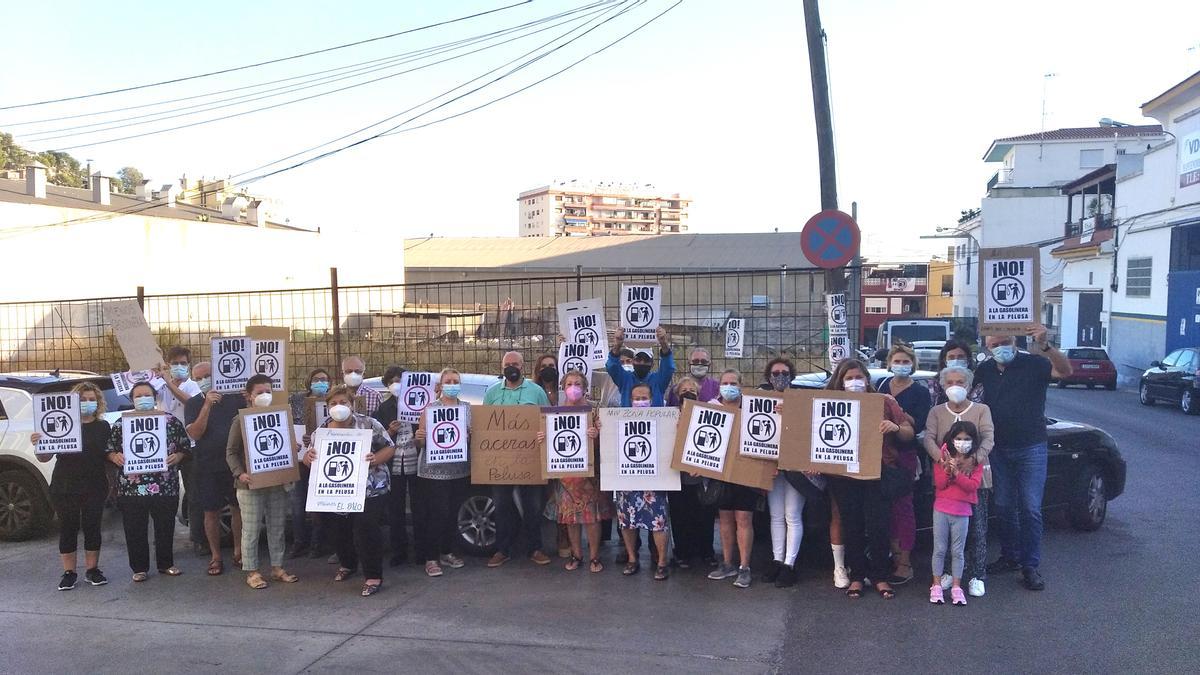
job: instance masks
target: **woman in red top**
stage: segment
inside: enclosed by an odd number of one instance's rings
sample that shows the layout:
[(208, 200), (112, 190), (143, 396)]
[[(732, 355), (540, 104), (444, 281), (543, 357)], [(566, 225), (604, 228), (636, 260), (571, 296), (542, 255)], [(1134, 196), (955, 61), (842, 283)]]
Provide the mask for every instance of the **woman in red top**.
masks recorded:
[[(891, 502), (883, 494), (880, 480), (864, 480), (839, 476), (829, 476), (829, 484), (840, 522), (831, 525), (831, 543), (836, 530), (840, 536), (836, 544), (843, 544), (850, 582), (846, 594), (853, 599), (861, 597), (866, 577), (874, 582), (876, 591), (885, 599), (895, 598), (895, 592), (886, 580), (891, 572), (889, 530)], [(885, 394), (884, 417), (878, 425), (882, 436), (882, 464), (895, 468), (897, 461), (897, 443), (911, 441), (915, 436), (908, 417), (893, 397)], [(840, 363), (826, 386), (828, 390), (874, 393), (867, 368), (858, 360), (845, 360)]]

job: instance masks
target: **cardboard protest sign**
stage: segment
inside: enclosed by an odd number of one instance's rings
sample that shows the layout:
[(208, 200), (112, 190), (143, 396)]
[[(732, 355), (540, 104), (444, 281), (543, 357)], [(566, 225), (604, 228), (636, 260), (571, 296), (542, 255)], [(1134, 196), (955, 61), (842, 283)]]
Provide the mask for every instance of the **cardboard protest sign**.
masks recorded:
[(979, 291), (979, 335), (1025, 335), (1028, 327), (1040, 321), (1040, 253), (1038, 247), (980, 248), (978, 269)]
[(226, 336), (211, 338), (212, 391), (219, 393), (235, 393), (243, 391), (252, 373), (253, 352), (253, 341), (247, 336)]
[(114, 390), (118, 396), (128, 396), (135, 384), (142, 382), (149, 382), (154, 387), (156, 391), (160, 390), (165, 384), (161, 377), (157, 376), (153, 370), (142, 370), (140, 371), (130, 371), (119, 373), (113, 373), (109, 376), (114, 386)]
[(589, 477), (594, 475), (594, 468), (592, 462), (592, 444), (587, 432), (589, 425), (590, 409), (586, 407), (546, 407), (541, 409), (544, 414), (545, 439), (541, 452), (542, 478)]
[(566, 342), (590, 346), (590, 362), (593, 367), (602, 368), (607, 358), (607, 349), (608, 343), (603, 304), (600, 299), (590, 299), (573, 302), (561, 303), (557, 305), (557, 311), (559, 326), (559, 334), (563, 335)]
[[(254, 358), (251, 374), (265, 374), (272, 377), (273, 405), (286, 405), (288, 396), (287, 388), (289, 343), (291, 334), (291, 328), (259, 325), (247, 325), (245, 331), (246, 336), (251, 338)], [(264, 343), (261, 347), (260, 342)]]
[(138, 370), (157, 369), (163, 362), (162, 353), (146, 321), (141, 307), (135, 299), (109, 301), (103, 304), (104, 315), (112, 329), (130, 370)]
[(560, 377), (571, 371), (576, 371), (583, 375), (586, 383), (585, 394), (591, 387), (591, 376), (593, 365), (591, 358), (592, 346), (580, 343), (563, 342), (559, 345), (558, 360)]
[(430, 464), (455, 463), (468, 461), (468, 407), (465, 403), (454, 406), (442, 406), (426, 409), (424, 413), (426, 417), (424, 426), (426, 435), (425, 452), (425, 463)]
[(239, 412), (239, 425), (242, 435), (247, 472), (250, 477), (249, 489), (256, 489), (286, 484), (299, 480), (300, 475), (295, 456), (294, 430), (290, 406), (270, 406), (263, 408), (245, 408)]
[(601, 486), (602, 490), (680, 490), (680, 473), (670, 466), (680, 411), (672, 407), (653, 407), (648, 408), (605, 408), (600, 410), (600, 466)]
[(743, 388), (739, 421), (739, 436), (738, 453), (743, 456), (772, 460), (778, 460), (783, 431), (781, 415), (775, 411), (777, 404), (782, 401), (783, 397), (773, 392), (765, 395), (762, 390)]
[(786, 470), (810, 471), (869, 480), (877, 479), (881, 476), (882, 438), (878, 428), (884, 413), (884, 396), (880, 394), (858, 393), (829, 390), (796, 390), (789, 393), (783, 412), (784, 436), (787, 440), (781, 447), (778, 468)]
[(311, 434), (324, 423), (328, 416), (327, 405), (324, 397), (310, 396), (305, 398), (305, 414), (304, 418), (305, 422), (306, 433)]
[(657, 341), (656, 332), (661, 320), (661, 286), (657, 284), (622, 284), (620, 290), (620, 324), (625, 333), (625, 342), (633, 344), (651, 344)]
[(167, 472), (167, 457), (168, 451), (166, 433), (168, 414), (160, 412), (141, 412), (131, 411), (123, 413), (120, 422), (122, 426), (122, 447), (124, 458), (123, 471), (125, 475)]
[(726, 329), (725, 358), (740, 358), (743, 356), (744, 332), (745, 319), (735, 318), (730, 318), (727, 322)]
[(520, 485), (536, 485), (545, 484), (540, 467), (542, 457), (536, 435), (543, 426), (539, 407), (524, 405), (508, 406), (477, 406), (472, 409), (470, 431), (471, 484)]
[(320, 428), (313, 435), (313, 445), (316, 455), (310, 475), (306, 506), (308, 512), (350, 513), (363, 511), (365, 507), (367, 476), (369, 469), (366, 456), (370, 453), (373, 435), (371, 429), (342, 429)]
[(826, 294), (826, 303), (828, 339), (828, 356), (831, 370), (835, 369), (840, 362), (850, 357), (851, 353), (848, 332), (846, 304), (846, 295), (842, 293)]
[(33, 394), (34, 419), (34, 430), (40, 434), (35, 450), (35, 454), (65, 454), (82, 452), (82, 432), (79, 394), (74, 392)]
[(737, 451), (739, 444), (738, 418), (739, 411), (716, 404), (710, 404), (687, 400), (684, 405), (679, 422), (671, 466), (675, 469), (740, 485), (769, 490), (773, 483), (776, 462), (744, 456)]
[(398, 414), (398, 419), (407, 423), (414, 424), (418, 422), (422, 413), (434, 399), (435, 376), (431, 373), (407, 371), (402, 375), (401, 386), (401, 393), (397, 402)]

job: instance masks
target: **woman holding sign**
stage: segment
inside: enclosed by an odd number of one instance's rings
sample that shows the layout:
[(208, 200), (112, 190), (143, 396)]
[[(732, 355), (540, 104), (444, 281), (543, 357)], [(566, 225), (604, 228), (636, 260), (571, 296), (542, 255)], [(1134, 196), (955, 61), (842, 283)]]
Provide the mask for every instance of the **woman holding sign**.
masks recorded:
[[(669, 529), (668, 501), (666, 493), (649, 490), (634, 491), (614, 491), (619, 527), (628, 558), (622, 574), (629, 576), (639, 572), (638, 551), (640, 540), (638, 530), (646, 530), (651, 533), (657, 558), (654, 579), (665, 580), (669, 575), (667, 554)], [(640, 408), (651, 407), (653, 392), (650, 383), (642, 382), (633, 385), (631, 392), (631, 407)], [(589, 435), (593, 435), (596, 429), (589, 429)], [(593, 559), (593, 569), (598, 561)]]
[[(750, 563), (754, 536), (753, 529), (753, 514), (762, 508), (763, 494), (754, 488), (725, 482), (720, 500), (717, 504), (723, 560), (719, 567), (708, 575), (708, 579), (719, 580), (735, 577), (734, 586), (747, 589), (751, 583)], [(722, 373), (719, 382), (720, 397), (714, 402), (733, 410), (740, 410), (742, 377), (739, 370), (728, 369)], [(739, 554), (739, 566), (733, 567), (735, 543)]]
[[(156, 418), (165, 426), (166, 470), (156, 472), (127, 474), (125, 470), (127, 445), (123, 439), (123, 423), (113, 427), (108, 444), (108, 459), (123, 469), (118, 478), (118, 505), (121, 511), (130, 567), (133, 572), (133, 581), (140, 582), (147, 580), (150, 561), (148, 530), (149, 523), (153, 522), (155, 545), (155, 558), (159, 574), (177, 577), (183, 573), (173, 562), (173, 541), (179, 492), (178, 464), (190, 457), (191, 443), (182, 424), (174, 416), (162, 413), (148, 416)], [(136, 412), (153, 413), (155, 406), (155, 390), (148, 382), (139, 382), (130, 392)], [(136, 433), (130, 440), (133, 456), (138, 456), (142, 451), (131, 445), (139, 440)], [(154, 440), (142, 446), (154, 451)]]
[[(293, 546), (290, 557), (297, 558), (307, 554), (312, 558), (321, 557), (323, 540), (321, 527), (322, 515), (317, 513), (311, 514), (311, 526), (305, 508), (310, 472), (306, 466), (301, 471), (301, 478), (295, 485), (291, 494), (291, 512), (293, 535)], [(293, 424), (314, 429), (322, 420), (307, 420), (309, 398), (317, 398), (323, 400), (330, 387), (331, 376), (325, 368), (316, 368), (310, 372), (306, 389), (292, 394), (288, 400), (292, 410)], [(318, 414), (314, 406), (314, 415)]]
[[(425, 560), (425, 573), (432, 577), (443, 576), (443, 565), (457, 570), (465, 565), (464, 560), (453, 551), (457, 537), (457, 508), (469, 483), (470, 465), (466, 458), (466, 449), (469, 445), (470, 405), (460, 401), (461, 377), (457, 370), (447, 368), (442, 370), (434, 390), (435, 399), (421, 415), (413, 442), (418, 452), (413, 502), (421, 504), (426, 522), (413, 528), (417, 558)], [(459, 455), (465, 459), (454, 460)]]
[[(773, 558), (771, 566), (763, 577), (763, 581), (774, 584), (780, 588), (787, 588), (796, 584), (795, 565), (804, 532), (803, 513), (806, 500), (805, 495), (792, 485), (792, 480), (803, 481), (809, 480), (799, 473), (790, 477), (787, 472), (777, 470), (768, 498)], [(789, 359), (778, 357), (769, 361), (764, 371), (765, 382), (758, 388), (763, 390), (781, 392), (788, 390), (795, 375), (795, 367)], [(782, 410), (781, 401), (775, 410)]]
[[(83, 382), (71, 390), (79, 396), (82, 433), (82, 452), (58, 454), (50, 485), (50, 498), (60, 522), (59, 551), (64, 571), (57, 587), (59, 591), (73, 590), (77, 583), (77, 557), (78, 535), (82, 528), (84, 542), (86, 571), (83, 579), (90, 585), (97, 586), (106, 584), (107, 580), (97, 566), (101, 544), (101, 522), (108, 486), (104, 462), (111, 430), (109, 425), (103, 418), (105, 401), (101, 390), (92, 382)], [(39, 462), (49, 462), (55, 454), (37, 454)], [(36, 447), (42, 434), (34, 432), (30, 442)]]

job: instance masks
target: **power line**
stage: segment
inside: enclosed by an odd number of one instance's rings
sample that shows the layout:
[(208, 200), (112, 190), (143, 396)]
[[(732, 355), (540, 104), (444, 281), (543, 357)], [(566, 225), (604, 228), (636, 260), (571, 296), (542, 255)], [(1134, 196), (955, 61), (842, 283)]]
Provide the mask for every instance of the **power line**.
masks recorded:
[(179, 77), (167, 80), (98, 92), (14, 105), (0, 106), (0, 110), (6, 110), (39, 106), (127, 92), (210, 77), (298, 59), (389, 39), (417, 32), (460, 22), (503, 11), (533, 2), (533, 0), (523, 0), (516, 3), (452, 19), (442, 21), (388, 34), (293, 55), (194, 75)]

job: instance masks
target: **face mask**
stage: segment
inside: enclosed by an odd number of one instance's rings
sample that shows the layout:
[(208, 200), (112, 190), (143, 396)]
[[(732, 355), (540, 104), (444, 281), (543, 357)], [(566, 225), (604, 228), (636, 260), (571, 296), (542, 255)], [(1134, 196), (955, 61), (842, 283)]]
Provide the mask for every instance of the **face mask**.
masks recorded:
[(705, 378), (709, 372), (709, 366), (704, 366), (694, 365), (690, 367), (690, 372), (693, 377), (701, 379)]
[(253, 407), (266, 407), (270, 406), (273, 400), (273, 397), (271, 393), (264, 392), (257, 395), (253, 398)]
[(770, 375), (770, 382), (773, 388), (779, 391), (783, 391), (789, 387), (792, 378), (786, 374), (780, 375)]
[(310, 390), (314, 395), (323, 396), (328, 393), (330, 386), (329, 382), (325, 381), (318, 381), (311, 383)]
[(170, 365), (170, 373), (173, 378), (178, 379), (183, 379), (187, 378), (189, 371), (189, 366), (180, 364)]
[(633, 364), (633, 372), (636, 377), (640, 379), (643, 379), (647, 377), (651, 371), (651, 364)]
[(387, 387), (389, 391), (393, 397), (399, 398), (403, 392), (403, 388), (401, 382), (394, 382)]
[(80, 401), (80, 412), (82, 416), (93, 416), (98, 410), (98, 401)]
[(865, 380), (857, 379), (847, 380), (843, 382), (845, 391), (862, 393), (866, 391), (866, 384)]
[(196, 382), (201, 392), (202, 393), (206, 394), (210, 391), (212, 386), (212, 382), (210, 377), (202, 378)]
[(539, 374), (541, 382), (552, 384), (557, 382), (559, 377), (557, 368), (553, 366), (547, 366), (542, 368)]
[(965, 387), (955, 385), (947, 388), (945, 392), (948, 399), (951, 403), (959, 404), (965, 401), (967, 396), (967, 391)]
[(153, 410), (155, 406), (155, 398), (152, 396), (140, 396), (134, 398), (134, 406), (137, 411), (146, 411)]
[(650, 407), (652, 402), (651, 400), (632, 400), (632, 407), (637, 408), (643, 408)]
[(957, 452), (961, 454), (967, 454), (971, 452), (973, 445), (973, 441), (969, 439), (953, 439), (954, 446)]
[(451, 384), (442, 384), (442, 394), (447, 397), (457, 399), (461, 392), (461, 384), (457, 383)]
[(351, 414), (351, 409), (345, 405), (340, 404), (332, 406), (329, 410), (329, 416), (334, 420), (338, 422), (342, 422), (350, 418)]
[(569, 385), (564, 390), (568, 401), (577, 401), (581, 399), (583, 395), (583, 387), (578, 385)]
[(997, 363), (1002, 364), (1007, 364), (1015, 360), (1016, 350), (1013, 345), (1000, 345), (992, 349), (992, 354)]
[(727, 401), (731, 401), (739, 399), (741, 395), (740, 387), (736, 385), (720, 385), (719, 390), (721, 398)]
[(633, 372), (634, 368), (633, 364), (629, 363), (623, 363), (622, 365), (622, 369), (627, 372)]
[(908, 377), (912, 372), (912, 366), (907, 364), (895, 364), (890, 367), (890, 372), (899, 377)]
[(506, 366), (503, 370), (503, 375), (506, 380), (513, 383), (519, 381), (522, 377), (521, 369), (516, 366)]
[(358, 387), (363, 381), (363, 374), (356, 372), (351, 372), (344, 375), (343, 380), (346, 385), (350, 387)]
[(951, 359), (946, 361), (946, 367), (954, 367), (969, 368), (969, 361), (966, 359)]
[(694, 400), (698, 399), (697, 393), (692, 391), (688, 391), (680, 394), (681, 399)]

